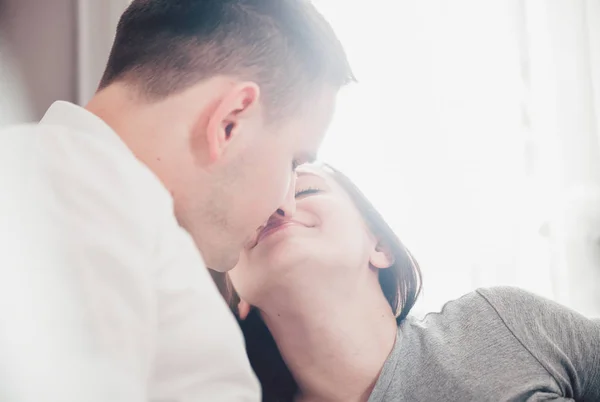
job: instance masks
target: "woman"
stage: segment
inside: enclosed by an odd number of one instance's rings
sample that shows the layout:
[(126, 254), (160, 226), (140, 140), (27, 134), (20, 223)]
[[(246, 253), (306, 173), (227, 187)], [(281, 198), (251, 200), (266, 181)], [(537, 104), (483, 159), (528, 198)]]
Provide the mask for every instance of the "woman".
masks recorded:
[(375, 402), (408, 401), (600, 401), (600, 322), (591, 321), (555, 303), (513, 288), (482, 289), (447, 304), (440, 313), (430, 314), (422, 321), (408, 315), (420, 292), (420, 271), (416, 262), (373, 207), (346, 177), (333, 169), (313, 167), (299, 169), (296, 212), (274, 215), (246, 248), (237, 267), (231, 271), (227, 294), (232, 306), (240, 318), (250, 360), (262, 384), (265, 401), (362, 401)]

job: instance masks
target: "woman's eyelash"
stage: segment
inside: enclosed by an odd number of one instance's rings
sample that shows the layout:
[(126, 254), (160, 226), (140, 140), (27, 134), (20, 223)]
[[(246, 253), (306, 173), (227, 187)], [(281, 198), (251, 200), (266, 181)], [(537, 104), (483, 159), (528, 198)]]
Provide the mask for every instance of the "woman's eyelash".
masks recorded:
[(296, 192), (295, 195), (295, 197), (299, 197), (301, 196), (308, 195), (312, 194), (319, 193), (321, 190), (317, 188), (308, 188)]

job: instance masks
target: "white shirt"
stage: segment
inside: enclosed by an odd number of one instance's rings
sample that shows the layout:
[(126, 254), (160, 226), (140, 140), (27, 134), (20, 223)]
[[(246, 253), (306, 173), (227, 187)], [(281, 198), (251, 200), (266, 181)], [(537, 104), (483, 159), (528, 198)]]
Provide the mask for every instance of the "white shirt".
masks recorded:
[(107, 401), (206, 402), (260, 401), (260, 389), (246, 356), (241, 332), (211, 278), (191, 237), (178, 224), (174, 216), (172, 197), (149, 169), (136, 158), (114, 131), (99, 118), (82, 108), (65, 102), (56, 102), (38, 125), (19, 126), (0, 131), (0, 379), (0, 399), (15, 402), (44, 401), (68, 402)]

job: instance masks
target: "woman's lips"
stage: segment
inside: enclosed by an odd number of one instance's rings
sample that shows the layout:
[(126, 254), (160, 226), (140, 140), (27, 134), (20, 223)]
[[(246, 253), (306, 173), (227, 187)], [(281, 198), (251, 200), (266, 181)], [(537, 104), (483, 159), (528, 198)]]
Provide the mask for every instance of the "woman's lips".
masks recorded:
[(288, 221), (282, 221), (266, 226), (259, 234), (257, 238), (256, 244), (260, 243), (263, 239), (273, 234), (290, 226), (297, 226), (295, 225), (306, 226), (296, 221), (286, 220)]

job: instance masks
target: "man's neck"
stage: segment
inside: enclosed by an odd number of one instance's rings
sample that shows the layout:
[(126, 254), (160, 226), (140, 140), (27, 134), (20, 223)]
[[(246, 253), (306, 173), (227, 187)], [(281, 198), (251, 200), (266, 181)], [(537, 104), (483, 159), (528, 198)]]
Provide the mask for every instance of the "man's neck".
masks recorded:
[(282, 355), (299, 386), (300, 392), (298, 402), (362, 402), (367, 400), (378, 378), (382, 368), (395, 342), (397, 330), (395, 318), (383, 295), (356, 294), (351, 300), (341, 300), (333, 306), (329, 300), (318, 300), (312, 295), (311, 300), (296, 300), (293, 305), (302, 306), (302, 312), (290, 309), (262, 311), (263, 318), (272, 333)]

